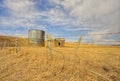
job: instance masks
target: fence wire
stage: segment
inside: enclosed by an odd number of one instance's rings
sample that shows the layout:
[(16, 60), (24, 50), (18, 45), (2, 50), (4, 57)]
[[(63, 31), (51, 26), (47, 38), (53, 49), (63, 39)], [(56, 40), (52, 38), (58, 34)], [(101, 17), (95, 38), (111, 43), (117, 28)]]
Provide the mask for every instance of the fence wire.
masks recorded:
[[(102, 53), (100, 49), (98, 51), (100, 52), (95, 52), (96, 48), (95, 46), (94, 49), (95, 47), (94, 51), (91, 46), (87, 47), (87, 46), (83, 49), (81, 46), (81, 42), (82, 38), (79, 38), (78, 41), (76, 39), (76, 44), (74, 43), (72, 47), (71, 46), (69, 50), (69, 45), (67, 50), (63, 48), (67, 48), (67, 46), (65, 47), (52, 47), (51, 44), (51, 37), (49, 36), (48, 35), (47, 48), (45, 48), (45, 51), (48, 51), (42, 55), (42, 52), (41, 54), (41, 58), (38, 59), (46, 60), (46, 62), (45, 64), (40, 61), (41, 64), (38, 65), (40, 65), (39, 68), (29, 68), (31, 67), (30, 65), (28, 69), (33, 70), (33, 69), (38, 71), (40, 70), (39, 74), (42, 74), (43, 74), (43, 77), (40, 77), (39, 80), (46, 81), (47, 81), (47, 78), (50, 81), (60, 80), (61, 81), (73, 81), (76, 79), (80, 81), (84, 81), (87, 80), (87, 76), (88, 76), (94, 79), (93, 80), (102, 81), (120, 81), (118, 80), (120, 77), (118, 77), (119, 73), (118, 74), (119, 70), (117, 68), (113, 68), (113, 66), (112, 65), (109, 69), (107, 66), (107, 65), (99, 67), (95, 66), (94, 67), (91, 63), (95, 64), (94, 63), (94, 62), (87, 61), (86, 57), (90, 55), (89, 52), (93, 53), (94, 55), (99, 54), (101, 54)], [(1, 53), (6, 53), (6, 55), (8, 54), (10, 55), (7, 55), (11, 58), (13, 58), (13, 56), (18, 58), (21, 57), (23, 58), (20, 61), (22, 65), (25, 61), (27, 61), (29, 65), (29, 61), (29, 60), (31, 61), (31, 59), (28, 60), (26, 60), (26, 59), (31, 56), (28, 55), (31, 54), (30, 51), (23, 52), (24, 49), (19, 50), (20, 46), (19, 44), (20, 44), (18, 40), (17, 39), (14, 43), (13, 49), (11, 46), (10, 48), (6, 45), (6, 41), (3, 40), (0, 44), (1, 49), (0, 52), (0, 56), (1, 56), (5, 56)], [(118, 33), (113, 33), (95, 34), (91, 34), (95, 36), (100, 35), (111, 35), (120, 34), (120, 32), (116, 32)], [(113, 55), (112, 57), (115, 57), (114, 59), (113, 60), (116, 59), (117, 58), (119, 62), (118, 61), (118, 65), (120, 65), (119, 63), (120, 61), (120, 57), (119, 53), (116, 57)], [(110, 41), (100, 40), (96, 42), (120, 42), (119, 40), (115, 41)], [(30, 62), (31, 63), (35, 64), (37, 57), (36, 55), (33, 59), (32, 58), (33, 62)], [(109, 56), (107, 55), (104, 56), (109, 59), (107, 59), (105, 60), (112, 61), (112, 59), (111, 59), (107, 57)], [(6, 67), (5, 69), (3, 68), (0, 69), (0, 73), (1, 72), (8, 68)], [(0, 80), (2, 78), (5, 78), (5, 75), (1, 75), (3, 76), (0, 76)], [(99, 72), (98, 68), (99, 69), (103, 69), (101, 70), (105, 72)], [(84, 49), (92, 49), (92, 51), (86, 50)], [(113, 73), (107, 74), (110, 72), (115, 72), (115, 74)], [(26, 55), (26, 57), (22, 57), (22, 56), (24, 56), (22, 54)], [(12, 63), (14, 67), (15, 64), (16, 63)], [(110, 48), (106, 48), (110, 50), (112, 49)], [(111, 55), (111, 53), (109, 50), (109, 54)], [(99, 62), (101, 61), (97, 60), (95, 61)], [(91, 40), (89, 39), (83, 39), (86, 40)], [(38, 56), (39, 54), (40, 52), (37, 54)], [(0, 57), (0, 61), (2, 58)], [(29, 47), (26, 48), (29, 49)], [(46, 54), (46, 56), (43, 55)], [(9, 63), (8, 63), (9, 65), (11, 64)], [(38, 49), (40, 48), (35, 48)], [(45, 57), (47, 58), (42, 58)], [(86, 35), (88, 35), (87, 33)], [(37, 50), (39, 51), (41, 50)], [(96, 56), (92, 56), (94, 57)], [(50, 60), (49, 58), (50, 56)], [(106, 63), (108, 63), (107, 61)], [(88, 80), (90, 80), (89, 78)], [(16, 50), (13, 50), (14, 49)]]

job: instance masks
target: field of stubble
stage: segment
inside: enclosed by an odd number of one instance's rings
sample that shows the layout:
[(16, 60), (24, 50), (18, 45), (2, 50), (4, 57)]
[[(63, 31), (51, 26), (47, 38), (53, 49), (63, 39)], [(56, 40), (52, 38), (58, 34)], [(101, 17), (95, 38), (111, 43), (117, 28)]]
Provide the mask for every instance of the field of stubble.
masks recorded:
[(17, 53), (15, 53), (15, 49), (13, 47), (9, 47), (3, 50), (0, 50), (0, 81), (120, 81), (120, 46), (107, 46), (87, 45), (80, 45), (80, 46), (76, 55), (74, 51), (75, 49), (75, 45), (73, 44), (68, 44), (63, 47), (53, 47), (52, 50), (52, 59), (50, 58), (51, 56), (49, 53), (49, 52), (48, 48), (44, 47), (21, 47), (21, 50)]

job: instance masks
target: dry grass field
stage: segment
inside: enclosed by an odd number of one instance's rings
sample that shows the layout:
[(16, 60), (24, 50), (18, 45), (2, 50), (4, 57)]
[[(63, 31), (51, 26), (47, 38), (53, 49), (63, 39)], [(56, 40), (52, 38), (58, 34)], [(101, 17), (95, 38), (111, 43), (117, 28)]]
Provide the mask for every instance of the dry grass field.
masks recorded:
[[(0, 81), (120, 81), (120, 46), (104, 46), (96, 45), (82, 44), (80, 45), (78, 50), (76, 50), (76, 44), (74, 43), (66, 43), (64, 47), (56, 47), (52, 46), (52, 54), (50, 54), (49, 49), (46, 47), (37, 47), (27, 46), (27, 41), (28, 40), (19, 38), (20, 44), (20, 51), (16, 53), (15, 48), (16, 47), (7, 47), (4, 49), (0, 49)], [(6, 40), (10, 38), (9, 37), (1, 37), (0, 35), (0, 39), (2, 40)], [(16, 38), (13, 38), (9, 40), (14, 43), (14, 42)]]
[(68, 43), (63, 47), (53, 47), (52, 53), (53, 55), (52, 59), (50, 59), (51, 55), (49, 53), (48, 48), (44, 47), (21, 47), (21, 50), (17, 53), (15, 53), (15, 48), (13, 47), (7, 47), (6, 49), (2, 50), (0, 50), (0, 81), (120, 81), (120, 46), (107, 46), (87, 45), (80, 45), (80, 46), (76, 55), (75, 53), (74, 55), (75, 45), (76, 44)]

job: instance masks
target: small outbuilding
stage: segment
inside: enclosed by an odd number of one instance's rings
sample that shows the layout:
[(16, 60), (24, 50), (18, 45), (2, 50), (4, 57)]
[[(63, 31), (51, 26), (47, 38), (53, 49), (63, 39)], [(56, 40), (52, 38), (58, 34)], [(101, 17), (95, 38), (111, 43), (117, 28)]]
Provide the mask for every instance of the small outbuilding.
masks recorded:
[(55, 38), (54, 41), (54, 45), (57, 46), (64, 46), (65, 43), (65, 39), (63, 38)]

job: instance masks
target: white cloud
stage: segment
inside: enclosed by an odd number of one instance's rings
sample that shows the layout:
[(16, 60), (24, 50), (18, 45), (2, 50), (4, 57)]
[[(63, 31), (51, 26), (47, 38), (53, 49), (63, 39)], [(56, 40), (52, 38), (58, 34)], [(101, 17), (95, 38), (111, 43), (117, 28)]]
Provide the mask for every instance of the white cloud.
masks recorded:
[[(48, 4), (52, 4), (56, 5), (55, 7), (51, 8), (49, 8), (45, 11), (41, 11), (36, 9), (37, 2), (35, 1), (37, 0), (4, 0), (3, 4), (1, 4), (1, 6), (7, 8), (8, 11), (10, 16), (1, 18), (0, 23), (0, 25), (6, 25), (16, 27), (16, 26), (32, 28), (42, 29), (46, 29), (44, 25), (39, 25), (41, 24), (36, 23), (36, 21), (41, 22), (41, 21), (46, 22), (54, 26), (61, 26), (64, 30), (69, 31), (78, 31), (83, 29), (84, 30), (94, 29), (91, 33), (91, 31), (89, 32), (90, 34), (99, 33), (119, 32), (120, 30), (120, 25), (119, 21), (120, 13), (120, 5), (119, 7), (120, 0), (50, 0)], [(87, 37), (91, 37), (95, 40), (99, 40), (105, 38), (105, 36), (97, 36), (95, 37), (90, 35), (90, 36)], [(43, 16), (47, 18), (42, 18)], [(57, 37), (59, 35), (58, 33)], [(43, 3), (42, 5), (44, 5)]]
[[(18, 26), (23, 27), (34, 28), (38, 28), (36, 29), (40, 28), (42, 29), (44, 28), (40, 26), (35, 22), (37, 21), (41, 22), (40, 21), (48, 22), (55, 25), (55, 26), (60, 25), (66, 25), (68, 22), (67, 23), (65, 19), (64, 21), (65, 16), (64, 12), (61, 11), (57, 6), (53, 8), (48, 10), (49, 11), (39, 11), (35, 8), (36, 4), (36, 2), (32, 0), (6, 0), (3, 2), (4, 8), (7, 8), (8, 12), (11, 15), (7, 17), (1, 17), (0, 24), (3, 25), (11, 26), (15, 27)], [(40, 18), (43, 16), (47, 17), (47, 19)]]
[(3, 4), (5, 5), (3, 6), (9, 10), (9, 13), (11, 13), (11, 15), (18, 17), (20, 17), (25, 18), (23, 17), (28, 18), (33, 18), (34, 17), (34, 13), (33, 13), (35, 10), (34, 6), (35, 4), (36, 3), (31, 0), (5, 0)]
[[(119, 6), (120, 0), (59, 0), (55, 1), (57, 0), (53, 0), (51, 1), (57, 5), (62, 5), (67, 12), (68, 10), (69, 14), (67, 14), (71, 17), (73, 17), (73, 21), (72, 22), (76, 25), (78, 25), (76, 29), (78, 29), (79, 30), (81, 26), (83, 27), (87, 27), (91, 28), (91, 27), (93, 28), (94, 26), (95, 31), (90, 32), (90, 34), (97, 33), (101, 33), (118, 32), (120, 31), (120, 27), (119, 27), (120, 25), (119, 21), (120, 13), (120, 4)], [(94, 36), (94, 37), (92, 36), (94, 40), (99, 40), (105, 38), (105, 36), (108, 37), (105, 35), (101, 35), (103, 36)], [(112, 36), (111, 40), (113, 38)], [(67, 29), (70, 30), (72, 29)], [(90, 36), (91, 38), (91, 35)]]
[(39, 15), (40, 15), (38, 11), (36, 10), (35, 5), (36, 3), (32, 0), (4, 0), (3, 4), (2, 4), (4, 8), (6, 8), (9, 15), (6, 17), (1, 17), (0, 24), (0, 25), (12, 27), (22, 27), (33, 28), (34, 26), (39, 27), (41, 26), (37, 25), (36, 24), (35, 22), (38, 17), (39, 19)]

